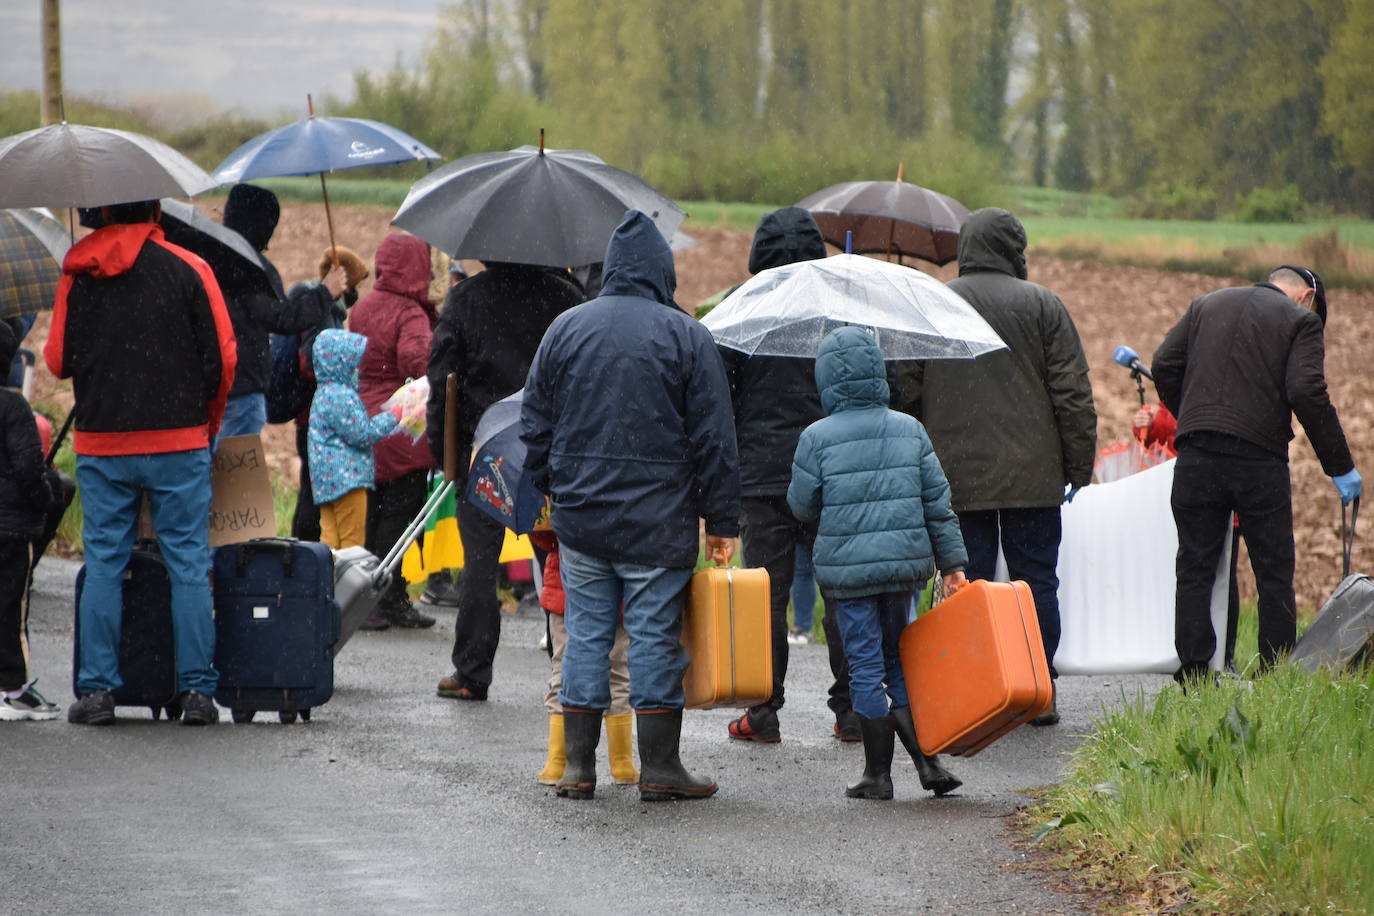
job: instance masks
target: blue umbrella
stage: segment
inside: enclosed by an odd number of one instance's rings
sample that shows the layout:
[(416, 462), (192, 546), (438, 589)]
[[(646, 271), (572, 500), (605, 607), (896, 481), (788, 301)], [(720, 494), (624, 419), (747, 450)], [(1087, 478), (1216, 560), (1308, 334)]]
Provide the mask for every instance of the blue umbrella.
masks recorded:
[(468, 477), (466, 497), (469, 502), (518, 534), (529, 533), (547, 509), (547, 498), (535, 489), (523, 468), (527, 450), (520, 438), (520, 417), (523, 389), (492, 405), (482, 414), (474, 435), (474, 457)]
[(324, 174), (340, 170), (413, 161), (440, 160), (442, 156), (415, 138), (389, 125), (365, 119), (314, 116), (312, 101), (308, 98), (310, 115), (304, 120), (266, 132), (248, 141), (233, 152), (215, 170), (212, 177), (217, 184), (228, 184), (259, 178), (319, 174), (332, 247), (335, 242)]

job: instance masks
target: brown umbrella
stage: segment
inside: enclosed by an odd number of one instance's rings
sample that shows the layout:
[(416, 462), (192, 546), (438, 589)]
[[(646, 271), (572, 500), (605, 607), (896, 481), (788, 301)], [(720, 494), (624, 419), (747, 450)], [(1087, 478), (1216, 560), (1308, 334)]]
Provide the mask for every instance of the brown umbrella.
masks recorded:
[(959, 228), (970, 212), (952, 197), (901, 180), (902, 171), (899, 167), (898, 180), (841, 183), (821, 190), (797, 202), (798, 206), (811, 212), (827, 242), (844, 249), (846, 232), (853, 232), (853, 254), (880, 254), (915, 257), (941, 266), (956, 260)]

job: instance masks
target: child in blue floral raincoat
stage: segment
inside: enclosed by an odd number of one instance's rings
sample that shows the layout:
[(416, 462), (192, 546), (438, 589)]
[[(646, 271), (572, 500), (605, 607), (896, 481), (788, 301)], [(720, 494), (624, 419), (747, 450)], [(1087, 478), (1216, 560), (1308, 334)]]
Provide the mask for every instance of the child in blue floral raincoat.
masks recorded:
[(317, 335), (313, 347), (313, 363), (318, 386), (311, 405), (308, 435), (308, 453), (311, 485), (321, 518), (321, 541), (336, 549), (365, 544), (367, 493), (374, 485), (373, 445), (397, 430), (401, 409), (399, 405), (369, 418), (358, 390), (358, 368), (368, 341), (364, 336), (344, 330), (328, 329)]

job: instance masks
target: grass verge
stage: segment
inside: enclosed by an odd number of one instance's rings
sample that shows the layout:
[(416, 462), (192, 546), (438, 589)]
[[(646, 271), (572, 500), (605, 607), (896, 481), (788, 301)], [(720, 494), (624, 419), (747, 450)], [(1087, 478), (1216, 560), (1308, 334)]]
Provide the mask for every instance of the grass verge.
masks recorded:
[(1151, 700), (1139, 695), (1102, 719), (1095, 732), (1074, 753), (1067, 779), (1045, 792), (1024, 820), (1060, 867), (1071, 868), (1091, 886), (1112, 888), (1117, 899), (1135, 899), (1147, 911), (1278, 914), (1315, 912), (1362, 913), (1374, 911), (1374, 844), (1369, 841), (1374, 809), (1374, 673), (1314, 676), (1284, 664), (1256, 680), (1224, 679), (1219, 686), (1183, 691), (1170, 685)]

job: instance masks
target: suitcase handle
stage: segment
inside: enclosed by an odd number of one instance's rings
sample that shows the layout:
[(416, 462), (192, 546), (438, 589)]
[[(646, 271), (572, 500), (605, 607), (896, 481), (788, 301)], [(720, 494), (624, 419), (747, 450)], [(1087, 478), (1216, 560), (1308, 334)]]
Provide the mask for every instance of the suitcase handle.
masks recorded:
[(1343, 501), (1341, 507), (1342, 572), (1342, 580), (1350, 575), (1352, 553), (1360, 504), (1360, 497), (1356, 496), (1351, 504), (1349, 522), (1347, 526), (1346, 505)]
[(251, 555), (277, 553), (281, 555), (284, 575), (289, 579), (293, 573), (295, 548), (300, 542), (293, 538), (262, 538), (245, 542), (239, 545), (237, 560), (237, 572), (240, 577), (245, 576)]

